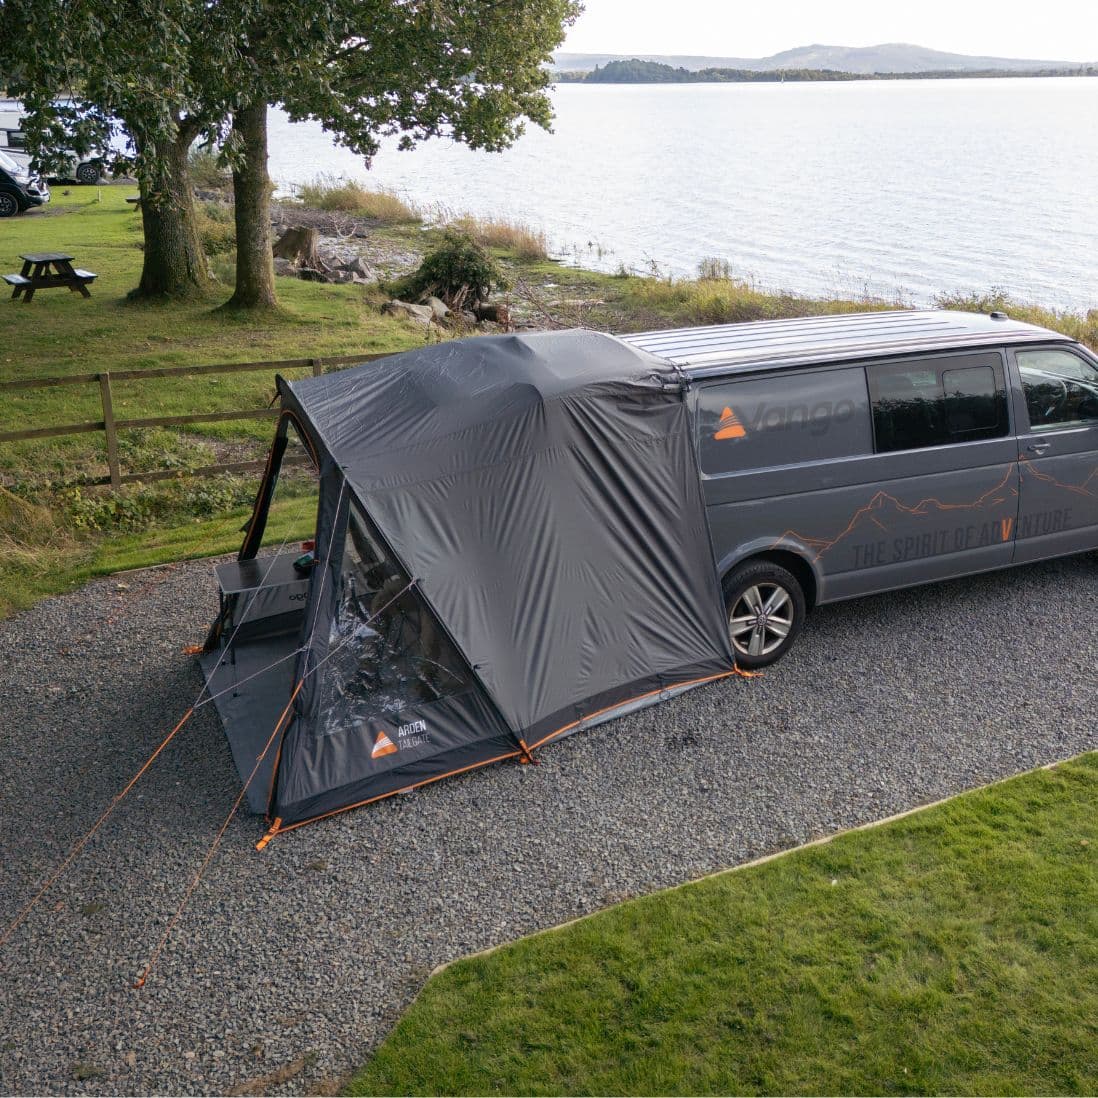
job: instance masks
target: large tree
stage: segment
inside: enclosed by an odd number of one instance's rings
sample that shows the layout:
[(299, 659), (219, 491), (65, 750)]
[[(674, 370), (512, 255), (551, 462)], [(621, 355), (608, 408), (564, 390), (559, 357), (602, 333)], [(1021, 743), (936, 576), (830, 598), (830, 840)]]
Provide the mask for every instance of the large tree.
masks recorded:
[(246, 308), (275, 304), (270, 254), (269, 181), (266, 163), (266, 106), (282, 103), (293, 119), (315, 118), (368, 161), (384, 136), (400, 133), (403, 148), (433, 135), (446, 135), (474, 147), (500, 150), (520, 135), (525, 118), (547, 127), (551, 117), (546, 62), (581, 6), (573, 0), (232, 0), (0, 0), (0, 72), (12, 93), (25, 99), (43, 136), (58, 115), (51, 101), (56, 92), (74, 88), (102, 124), (121, 125), (132, 142), (132, 164), (141, 186), (145, 256), (138, 294), (172, 297), (206, 289), (208, 274), (196, 227), (186, 156), (197, 137), (220, 138), (234, 173), (238, 251), (236, 290), (230, 304)]
[(272, 260), (270, 202), (272, 188), (268, 172), (267, 107), (291, 91), (309, 96), (325, 84), (325, 61), (345, 41), (349, 17), (339, 0), (323, 3), (311, 0), (240, 0), (233, 6), (232, 23), (216, 36), (223, 51), (231, 53), (231, 77), (219, 87), (216, 71), (209, 73), (210, 95), (222, 95), (232, 118), (224, 145), (224, 155), (232, 167), (237, 249), (235, 290), (227, 305), (231, 308), (268, 308), (277, 305)]
[(581, 8), (577, 0), (335, 0), (324, 5), (324, 22), (308, 17), (317, 5), (254, 0), (248, 21), (252, 29), (241, 45), (236, 81), (241, 95), (233, 120), (234, 185), (238, 249), (236, 291), (230, 304), (251, 307), (273, 304), (275, 293), (269, 258), (269, 179), (267, 173), (266, 104), (281, 104), (295, 120), (317, 119), (340, 141), (370, 161), (384, 136), (399, 134), (403, 149), (429, 137), (444, 135), (478, 149), (500, 150), (520, 136), (526, 118), (548, 128), (551, 118), (547, 61)]
[(124, 132), (130, 142), (126, 154), (115, 159), (135, 172), (140, 186), (145, 240), (143, 268), (137, 294), (150, 297), (179, 296), (206, 289), (209, 277), (195, 222), (193, 198), (187, 175), (187, 158), (194, 139), (215, 128), (224, 116), (223, 103), (209, 103), (200, 79), (208, 69), (202, 50), (204, 24), (201, 2), (183, 0), (0, 0), (0, 65), (9, 93), (22, 99), (28, 111), (30, 137), (43, 147), (63, 116), (55, 101), (60, 94), (70, 97), (67, 119), (75, 143), (86, 138), (78, 122), (91, 116), (112, 133)]

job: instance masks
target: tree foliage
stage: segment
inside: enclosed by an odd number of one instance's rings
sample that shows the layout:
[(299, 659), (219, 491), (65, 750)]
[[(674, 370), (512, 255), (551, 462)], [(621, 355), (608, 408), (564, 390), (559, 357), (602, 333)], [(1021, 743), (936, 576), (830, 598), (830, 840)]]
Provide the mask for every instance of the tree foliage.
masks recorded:
[[(431, 136), (446, 136), (475, 148), (498, 150), (516, 140), (526, 120), (549, 126), (548, 62), (581, 5), (573, 0), (258, 0), (0, 0), (0, 79), (28, 106), (30, 142), (45, 151), (66, 128), (68, 147), (93, 146), (110, 134), (126, 134), (128, 162), (141, 183), (147, 254), (142, 286), (148, 292), (173, 292), (205, 282), (189, 196), (186, 156), (198, 138), (219, 142), (226, 165), (237, 169), (247, 206), (262, 212), (263, 202), (253, 202), (267, 181), (263, 106), (280, 103), (294, 120), (317, 119), (348, 147), (370, 160), (384, 137), (398, 134), (405, 149)], [(59, 110), (54, 99), (67, 92), (74, 98), (71, 111)], [(253, 224), (247, 238), (260, 240)], [(249, 154), (265, 163), (247, 164)]]

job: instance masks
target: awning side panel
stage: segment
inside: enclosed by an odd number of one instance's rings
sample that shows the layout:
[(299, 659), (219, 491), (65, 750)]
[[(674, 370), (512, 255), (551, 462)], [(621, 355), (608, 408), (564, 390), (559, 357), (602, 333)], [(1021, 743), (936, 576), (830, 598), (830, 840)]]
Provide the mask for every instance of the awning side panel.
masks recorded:
[(277, 802), (272, 814), (281, 818), (284, 826), (308, 820), (492, 762), (520, 754), (514, 739), (479, 691), (470, 691), (459, 696), (341, 724), (325, 732), (299, 733), (289, 743), (281, 766)]
[[(338, 504), (339, 521), (327, 571), (331, 596), (312, 600), (320, 611), (302, 667), (305, 683), (297, 716), (282, 746), (275, 803), (271, 812), (289, 823), (444, 774), (458, 765), (467, 766), (519, 751), (518, 744), (474, 674), (421, 595), (416, 582), (380, 537), (377, 528), (355, 502)], [(346, 481), (338, 491), (346, 495)], [(324, 489), (335, 493), (334, 483)]]

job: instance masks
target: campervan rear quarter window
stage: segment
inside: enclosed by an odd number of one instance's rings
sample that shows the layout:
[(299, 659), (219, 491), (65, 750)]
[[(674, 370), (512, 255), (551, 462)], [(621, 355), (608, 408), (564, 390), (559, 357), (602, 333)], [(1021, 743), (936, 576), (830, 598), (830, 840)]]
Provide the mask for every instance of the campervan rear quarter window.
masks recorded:
[(697, 409), (700, 465), (704, 473), (712, 475), (873, 453), (865, 373), (863, 367), (844, 367), (835, 369), (791, 371), (737, 381), (727, 380), (700, 388)]

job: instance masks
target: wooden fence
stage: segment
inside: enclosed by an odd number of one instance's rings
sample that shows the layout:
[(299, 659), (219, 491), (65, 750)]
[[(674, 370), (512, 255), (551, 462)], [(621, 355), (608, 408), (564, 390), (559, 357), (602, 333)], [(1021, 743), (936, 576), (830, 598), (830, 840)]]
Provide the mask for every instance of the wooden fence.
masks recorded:
[(81, 484), (119, 486), (128, 482), (164, 480), (182, 476), (210, 476), (228, 472), (243, 472), (264, 468), (263, 460), (217, 464), (193, 469), (167, 469), (136, 473), (123, 473), (119, 463), (118, 430), (134, 428), (147, 428), (277, 417), (280, 410), (273, 408), (199, 413), (175, 416), (117, 419), (114, 414), (112, 399), (112, 383), (162, 378), (263, 371), (275, 372), (296, 369), (311, 369), (314, 376), (320, 376), (327, 367), (356, 364), (383, 358), (385, 354), (366, 354), (305, 358), (276, 361), (239, 363), (118, 371), (0, 382), (0, 400), (8, 392), (71, 385), (97, 385), (102, 409), (102, 420), (0, 433), (0, 443), (96, 432), (104, 432), (109, 476), (80, 479)]

